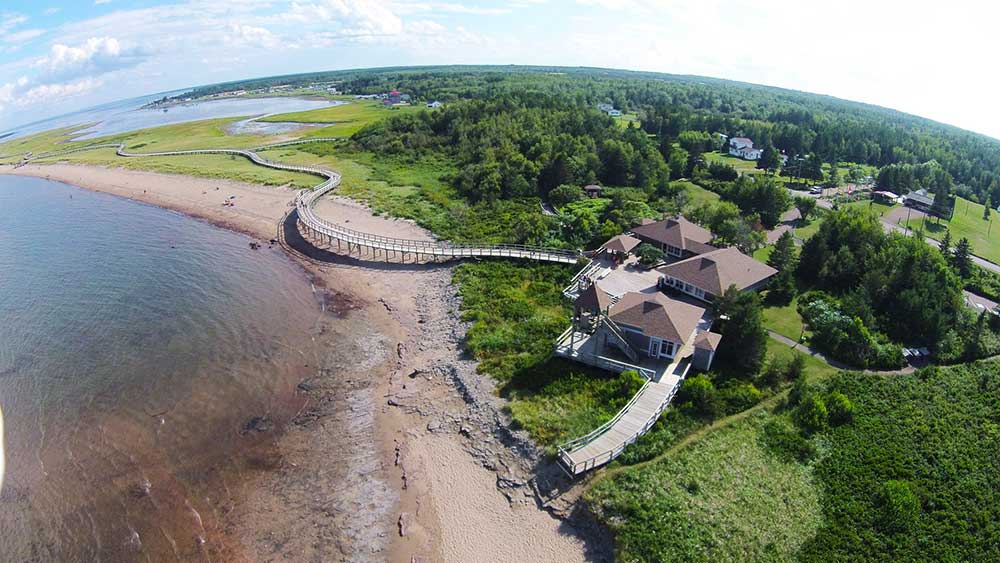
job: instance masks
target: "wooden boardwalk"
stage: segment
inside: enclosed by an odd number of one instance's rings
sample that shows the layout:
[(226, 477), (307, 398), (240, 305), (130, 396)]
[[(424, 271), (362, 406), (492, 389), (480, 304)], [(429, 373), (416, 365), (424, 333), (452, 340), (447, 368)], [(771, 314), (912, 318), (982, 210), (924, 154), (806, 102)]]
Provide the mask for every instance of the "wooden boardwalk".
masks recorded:
[(610, 462), (623, 452), (625, 448), (635, 442), (650, 429), (678, 390), (681, 378), (673, 373), (665, 373), (659, 381), (647, 381), (626, 406), (613, 419), (586, 435), (559, 447), (559, 462), (569, 475), (575, 476)]
[(338, 140), (334, 138), (312, 138), (284, 142), (248, 149), (217, 148), (135, 153), (126, 151), (124, 144), (116, 143), (98, 144), (25, 157), (19, 165), (42, 159), (56, 157), (84, 151), (114, 148), (118, 156), (126, 158), (176, 156), (202, 154), (223, 154), (241, 156), (258, 165), (280, 170), (308, 174), (323, 178), (322, 182), (310, 190), (303, 190), (295, 198), (299, 229), (304, 236), (351, 253), (366, 250), (374, 257), (381, 253), (383, 260), (396, 259), (400, 260), (455, 259), (481, 257), (497, 257), (574, 264), (582, 257), (581, 251), (526, 245), (508, 244), (472, 243), (461, 244), (444, 241), (424, 241), (394, 238), (354, 230), (318, 217), (312, 209), (319, 198), (340, 186), (341, 176), (338, 172), (321, 168), (283, 163), (262, 158), (257, 152), (266, 149)]

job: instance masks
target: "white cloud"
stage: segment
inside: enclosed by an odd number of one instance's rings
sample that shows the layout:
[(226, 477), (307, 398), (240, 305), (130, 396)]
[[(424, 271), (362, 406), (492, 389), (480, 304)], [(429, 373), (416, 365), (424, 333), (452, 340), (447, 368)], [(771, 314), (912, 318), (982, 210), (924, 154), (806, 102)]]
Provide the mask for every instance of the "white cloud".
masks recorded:
[(30, 88), (14, 102), (20, 106), (28, 106), (51, 101), (61, 100), (83, 94), (99, 88), (104, 83), (99, 79), (88, 77), (79, 80), (66, 83), (42, 84)]
[(28, 21), (27, 17), (21, 14), (11, 13), (2, 13), (0, 16), (0, 34), (5, 34), (19, 25)]
[(135, 48), (125, 48), (115, 37), (91, 37), (82, 44), (74, 46), (57, 43), (51, 46), (49, 55), (37, 60), (34, 66), (41, 69), (47, 79), (67, 80), (87, 75), (93, 76), (137, 65), (146, 58), (146, 54)]
[(107, 4), (111, 2), (113, 0), (94, 0), (94, 5), (98, 5)]
[(0, 37), (0, 41), (10, 44), (18, 44), (26, 42), (46, 33), (44, 29), (26, 29), (19, 31), (5, 34)]
[(50, 16), (60, 12), (62, 8), (58, 7), (49, 7), (43, 11), (43, 15), (48, 16)]
[(266, 28), (247, 25), (236, 24), (232, 24), (230, 28), (231, 33), (227, 37), (227, 42), (233, 45), (266, 48), (274, 48), (280, 44), (280, 39)]

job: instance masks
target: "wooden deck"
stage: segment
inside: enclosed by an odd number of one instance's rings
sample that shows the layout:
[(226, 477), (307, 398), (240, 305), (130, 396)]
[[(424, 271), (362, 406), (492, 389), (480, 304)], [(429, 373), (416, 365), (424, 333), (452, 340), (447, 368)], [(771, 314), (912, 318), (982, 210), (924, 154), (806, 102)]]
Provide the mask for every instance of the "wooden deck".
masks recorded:
[(495, 257), (575, 264), (583, 254), (579, 251), (527, 245), (477, 243), (459, 244), (446, 241), (422, 241), (394, 238), (353, 230), (320, 218), (313, 212), (313, 206), (318, 199), (341, 185), (341, 175), (336, 171), (313, 167), (281, 163), (263, 158), (256, 152), (264, 149), (302, 144), (333, 141), (335, 138), (313, 138), (286, 142), (249, 149), (200, 149), (138, 153), (127, 152), (123, 144), (99, 144), (25, 157), (19, 165), (41, 159), (56, 157), (83, 151), (114, 148), (118, 156), (128, 158), (173, 156), (203, 154), (224, 154), (241, 156), (258, 165), (275, 169), (308, 174), (323, 178), (322, 182), (312, 189), (300, 192), (295, 200), (299, 228), (304, 235), (351, 253), (369, 249), (371, 256), (378, 256), (380, 251), (384, 260), (396, 259), (400, 260), (453, 259), (480, 257)]

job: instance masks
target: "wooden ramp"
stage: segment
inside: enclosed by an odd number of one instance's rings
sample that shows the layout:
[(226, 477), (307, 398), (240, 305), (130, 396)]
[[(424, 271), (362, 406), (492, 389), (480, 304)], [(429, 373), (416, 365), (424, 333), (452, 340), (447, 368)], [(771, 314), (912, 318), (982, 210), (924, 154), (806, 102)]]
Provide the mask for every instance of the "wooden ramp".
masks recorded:
[(565, 444), (559, 448), (559, 462), (566, 472), (573, 477), (610, 462), (623, 452), (627, 446), (633, 443), (650, 429), (671, 400), (679, 387), (681, 378), (669, 370), (657, 381), (647, 381), (626, 406), (611, 420), (585, 436)]

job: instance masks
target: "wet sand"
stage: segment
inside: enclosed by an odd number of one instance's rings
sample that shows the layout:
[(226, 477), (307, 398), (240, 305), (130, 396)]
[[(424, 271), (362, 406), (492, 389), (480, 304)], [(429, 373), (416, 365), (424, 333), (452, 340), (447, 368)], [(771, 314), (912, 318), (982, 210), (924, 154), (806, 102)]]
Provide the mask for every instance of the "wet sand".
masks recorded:
[[(289, 423), (276, 443), (258, 454), (257, 470), (238, 483), (228, 484), (217, 514), (227, 545), (225, 560), (330, 561), (581, 561), (611, 558), (607, 535), (577, 518), (561, 519), (540, 507), (532, 480), (538, 475), (539, 455), (524, 435), (511, 431), (489, 377), (475, 373), (476, 363), (463, 355), (460, 343), (466, 328), (456, 317), (459, 305), (451, 279), (451, 266), (442, 264), (400, 265), (342, 259), (332, 263), (296, 256), (318, 285), (329, 291), (348, 323), (330, 323), (334, 345), (320, 364), (339, 368), (336, 378), (329, 369), (304, 380), (298, 389), (310, 398), (308, 406)], [(24, 166), (16, 174), (41, 176), (171, 209), (265, 240), (279, 238), (278, 225), (292, 206), (294, 190), (120, 169), (57, 164)], [(360, 229), (406, 238), (431, 238), (411, 222), (376, 217), (355, 202), (331, 197), (317, 204), (317, 215)], [(222, 201), (235, 194), (234, 207), (222, 207)], [(562, 507), (560, 517), (572, 513), (571, 507)], [(0, 167), (0, 173), (15, 173), (10, 167)]]

